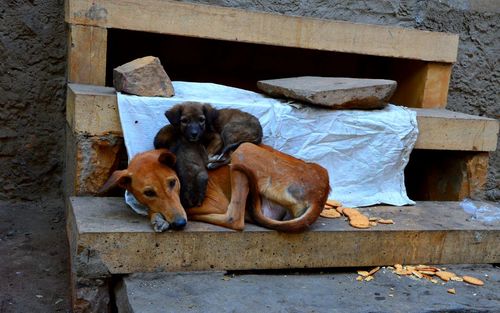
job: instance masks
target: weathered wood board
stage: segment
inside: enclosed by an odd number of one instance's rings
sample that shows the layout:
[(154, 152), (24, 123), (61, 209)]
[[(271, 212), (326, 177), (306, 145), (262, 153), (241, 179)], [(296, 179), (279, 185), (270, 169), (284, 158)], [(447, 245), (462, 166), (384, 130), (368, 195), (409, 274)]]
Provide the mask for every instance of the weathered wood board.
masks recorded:
[(458, 42), (458, 35), (444, 33), (423, 31), (404, 28), (362, 24), (259, 12), (216, 6), (157, 0), (132, 0), (128, 1), (114, 0), (66, 0), (66, 21), (71, 24), (75, 24), (144, 31), (148, 32), (245, 42), (312, 49), (353, 53), (451, 63), (456, 61)]
[(70, 25), (68, 35), (68, 81), (82, 84), (105, 85), (107, 52), (107, 29), (93, 26)]

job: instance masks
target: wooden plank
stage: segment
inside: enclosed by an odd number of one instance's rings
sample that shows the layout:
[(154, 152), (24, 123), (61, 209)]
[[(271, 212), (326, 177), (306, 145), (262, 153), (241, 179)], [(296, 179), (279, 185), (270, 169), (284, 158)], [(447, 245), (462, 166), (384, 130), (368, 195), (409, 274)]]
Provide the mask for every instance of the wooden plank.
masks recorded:
[[(468, 151), (495, 151), (499, 129), (499, 122), (493, 119), (444, 110), (426, 109), (412, 109), (416, 111), (419, 127), (419, 136), (416, 143), (415, 149), (451, 150)], [(68, 84), (68, 97), (74, 98), (68, 106), (68, 121), (73, 131), (97, 135), (112, 133), (121, 135), (121, 128), (117, 109), (116, 96), (113, 88), (72, 84)]]
[(107, 38), (107, 29), (105, 28), (90, 26), (70, 25), (69, 29), (68, 50), (68, 82), (98, 85), (105, 86), (106, 64)]
[(182, 3), (175, 1), (153, 0), (67, 0), (66, 19), (67, 23), (111, 28), (115, 28), (176, 35), (292, 47), (401, 58), (450, 63), (457, 61), (458, 35), (443, 33), (423, 31), (404, 28), (362, 24), (311, 18), (289, 16), (199, 4)]
[(497, 120), (483, 117), (465, 114), (446, 110), (424, 109), (413, 109), (417, 114), (419, 133), (415, 149), (440, 150), (475, 151), (495, 151), (496, 147), (499, 130), (499, 124)]
[(394, 219), (394, 225), (382, 225), (362, 230), (351, 228), (344, 219), (330, 219), (320, 218), (312, 227), (311, 231), (298, 234), (285, 234), (248, 224), (243, 232), (232, 231), (209, 224), (190, 222), (183, 231), (170, 231), (161, 235), (154, 233), (147, 218), (133, 213), (120, 198), (72, 197), (69, 202), (68, 224), (73, 225), (67, 236), (77, 243), (71, 253), (80, 265), (93, 264), (94, 268), (105, 269), (112, 274), (122, 274), (138, 272), (174, 271), (235, 270), (259, 269), (347, 267), (399, 264), (500, 263), (500, 225), (488, 226), (474, 220), (460, 208), (458, 202), (423, 202), (411, 207), (374, 207), (361, 209), (366, 215)]
[(444, 109), (446, 106), (450, 79), (451, 77), (452, 64), (444, 63), (438, 63), (434, 62), (428, 63), (420, 62), (422, 63), (408, 63), (404, 65), (394, 63), (394, 65), (391, 71), (394, 75), (393, 79), (397, 80), (398, 84), (398, 88), (391, 99), (391, 103), (417, 108), (437, 108)]

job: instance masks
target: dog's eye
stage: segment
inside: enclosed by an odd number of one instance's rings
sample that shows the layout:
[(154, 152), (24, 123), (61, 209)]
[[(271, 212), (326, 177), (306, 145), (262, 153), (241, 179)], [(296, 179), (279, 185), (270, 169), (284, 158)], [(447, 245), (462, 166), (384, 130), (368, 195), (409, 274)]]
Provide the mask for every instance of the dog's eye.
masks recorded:
[(147, 189), (143, 192), (145, 196), (150, 197), (154, 197), (156, 196), (156, 192), (154, 190), (150, 189)]
[(185, 117), (181, 118), (181, 120), (180, 120), (182, 124), (186, 124), (190, 121), (186, 118)]
[(169, 179), (168, 184), (170, 189), (173, 189), (174, 188), (176, 184), (176, 180), (174, 179), (170, 180)]
[(205, 117), (201, 116), (203, 117), (199, 117), (199, 121), (200, 123), (204, 123), (205, 121)]

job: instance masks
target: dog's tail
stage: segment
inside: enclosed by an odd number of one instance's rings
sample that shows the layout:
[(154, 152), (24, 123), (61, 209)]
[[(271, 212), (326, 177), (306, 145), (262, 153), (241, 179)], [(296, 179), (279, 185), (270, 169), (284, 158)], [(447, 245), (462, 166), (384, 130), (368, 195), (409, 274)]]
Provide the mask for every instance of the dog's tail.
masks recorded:
[(257, 184), (257, 180), (253, 172), (242, 164), (234, 164), (230, 167), (245, 174), (248, 178), (249, 190), (249, 202), (250, 209), (249, 213), (256, 223), (267, 228), (283, 232), (299, 232), (305, 230), (317, 220), (324, 207), (328, 196), (328, 192), (326, 192), (313, 201), (301, 216), (285, 221), (274, 220), (264, 215), (262, 211), (262, 202)]

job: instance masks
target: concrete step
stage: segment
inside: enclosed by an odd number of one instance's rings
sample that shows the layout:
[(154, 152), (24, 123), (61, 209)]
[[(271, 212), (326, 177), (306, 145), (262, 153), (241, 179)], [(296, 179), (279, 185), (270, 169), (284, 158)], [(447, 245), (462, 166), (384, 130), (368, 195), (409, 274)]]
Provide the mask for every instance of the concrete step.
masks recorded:
[(405, 264), (445, 264), (500, 263), (500, 224), (486, 225), (470, 218), (456, 202), (420, 202), (415, 206), (400, 207), (380, 206), (361, 209), (368, 216), (393, 219), (396, 224), (378, 226), (363, 230), (350, 227), (346, 220), (320, 218), (309, 231), (298, 234), (285, 234), (248, 224), (244, 231), (239, 232), (203, 223), (189, 222), (185, 230), (154, 233), (147, 218), (135, 214), (127, 207), (122, 198), (72, 197), (68, 202), (68, 233), (72, 257), (73, 272), (83, 276), (95, 276), (96, 272), (109, 275), (159, 271), (197, 271), (302, 268), (319, 268), (386, 265), (398, 263)]
[[(500, 287), (500, 269), (490, 265), (470, 266), (454, 265), (446, 268), (458, 275), (469, 275), (479, 278), (485, 282), (485, 286), (476, 286), (454, 281), (433, 283), (427, 280), (413, 277), (400, 277), (384, 268), (375, 274), (372, 281), (356, 281), (356, 271), (321, 273), (282, 273), (270, 272), (255, 274), (239, 273), (235, 275), (220, 272), (184, 273), (158, 273), (134, 274), (123, 277), (115, 288), (116, 304), (119, 313), (190, 312), (216, 313), (231, 312), (329, 312), (419, 312), (498, 312), (500, 301), (498, 294)], [(455, 296), (446, 291), (452, 288), (456, 290)]]

